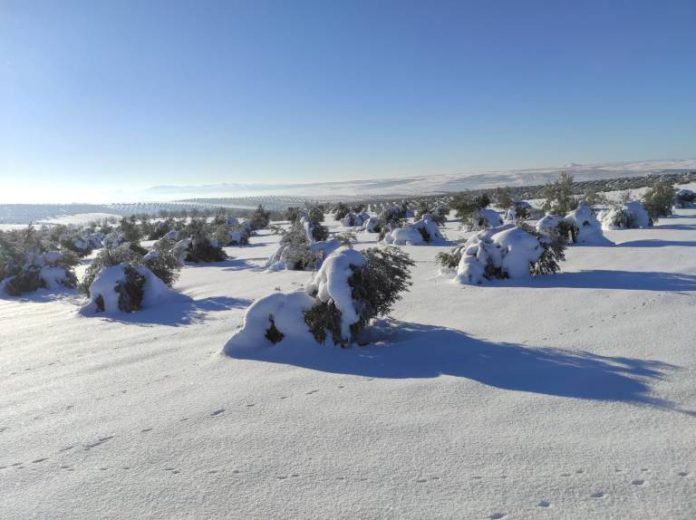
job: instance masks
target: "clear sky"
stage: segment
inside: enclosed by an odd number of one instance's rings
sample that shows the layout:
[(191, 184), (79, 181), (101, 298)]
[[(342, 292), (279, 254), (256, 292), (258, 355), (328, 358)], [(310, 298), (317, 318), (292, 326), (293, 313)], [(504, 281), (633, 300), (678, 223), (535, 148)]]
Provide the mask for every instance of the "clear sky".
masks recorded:
[(309, 1), (0, 0), (0, 199), (32, 189), (50, 191), (137, 185), (335, 180), (420, 175), (580, 163), (696, 156), (696, 1), (548, 1), (351, 1), (325, 0)]

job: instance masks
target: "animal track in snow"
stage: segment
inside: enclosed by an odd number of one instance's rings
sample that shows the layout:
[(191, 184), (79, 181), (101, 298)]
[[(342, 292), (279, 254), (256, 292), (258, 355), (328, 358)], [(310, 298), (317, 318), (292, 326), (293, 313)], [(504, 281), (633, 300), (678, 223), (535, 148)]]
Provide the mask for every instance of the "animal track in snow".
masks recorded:
[(646, 481), (641, 479), (635, 479), (630, 483), (636, 486), (642, 486), (646, 484)]
[(545, 500), (541, 500), (537, 505), (538, 507), (545, 508), (549, 508), (551, 507), (551, 503)]
[(114, 436), (106, 436), (108, 437), (103, 437), (92, 443), (84, 445), (85, 450), (89, 450), (98, 446), (105, 443), (114, 438)]
[(682, 471), (677, 473), (679, 477), (687, 477), (689, 474), (690, 473), (686, 471)]
[(40, 458), (32, 461), (30, 461), (34, 464), (43, 462), (49, 459), (47, 458), (49, 457), (42, 457), (44, 458)]
[(506, 513), (498, 512), (491, 514), (488, 518), (491, 520), (499, 520), (504, 518), (508, 515)]
[(143, 429), (142, 428), (141, 433), (147, 433), (152, 431), (154, 429), (151, 427)]
[(216, 410), (210, 413), (211, 416), (217, 416), (223, 413), (226, 410), (223, 408)]
[(601, 498), (605, 497), (605, 493), (600, 491), (593, 493), (590, 496), (593, 498)]
[(315, 390), (311, 390), (307, 392), (306, 391), (306, 395), (311, 395), (318, 392), (320, 390), (316, 389), (313, 389)]

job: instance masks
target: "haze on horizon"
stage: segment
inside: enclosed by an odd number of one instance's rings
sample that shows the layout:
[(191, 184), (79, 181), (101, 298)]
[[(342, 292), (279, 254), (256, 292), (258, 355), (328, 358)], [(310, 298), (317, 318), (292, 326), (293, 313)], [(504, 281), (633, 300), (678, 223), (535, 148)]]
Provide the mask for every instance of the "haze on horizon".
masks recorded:
[(308, 183), (556, 166), (571, 162), (596, 163), (696, 156), (696, 100), (693, 96), (696, 6), (693, 1), (611, 3), (596, 1), (578, 3), (518, 2), (329, 2), (207, 1), (97, 2), (78, 0), (64, 2), (7, 0), (0, 7), (0, 202), (112, 200), (154, 185), (192, 185), (226, 183)]

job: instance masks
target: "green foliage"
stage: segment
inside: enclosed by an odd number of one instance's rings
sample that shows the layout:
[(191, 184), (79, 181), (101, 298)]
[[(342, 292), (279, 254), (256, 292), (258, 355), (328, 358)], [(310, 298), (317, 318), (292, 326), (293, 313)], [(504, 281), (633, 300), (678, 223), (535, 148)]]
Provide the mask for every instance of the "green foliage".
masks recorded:
[(298, 207), (288, 207), (285, 213), (285, 218), (291, 223), (299, 222), (302, 215), (302, 210)]
[(340, 220), (349, 214), (351, 210), (348, 205), (340, 201), (333, 209), (334, 216), (336, 220)]
[(675, 197), (675, 188), (668, 182), (661, 181), (656, 183), (644, 193), (642, 200), (643, 204), (651, 219), (655, 222), (660, 218), (672, 215), (672, 207)]
[(456, 212), (456, 217), (463, 222), (468, 222), (474, 214), (478, 213), (478, 210), (482, 209), (490, 205), (490, 197), (485, 193), (474, 196), (472, 194), (464, 192), (455, 196), (451, 206)]
[(283, 339), (285, 335), (277, 329), (272, 313), (269, 317), (270, 326), (266, 331), (264, 336), (273, 344), (279, 343)]
[(324, 241), (328, 239), (329, 235), (329, 231), (327, 227), (319, 223), (310, 223), (310, 230), (313, 240), (318, 241)]
[(126, 264), (137, 265), (142, 263), (142, 256), (132, 251), (127, 243), (114, 248), (105, 248), (100, 251), (86, 270), (82, 281), (79, 285), (80, 291), (88, 295), (90, 287), (99, 274), (104, 268), (120, 264)]
[(496, 187), (494, 194), (494, 199), (498, 207), (505, 210), (510, 208), (514, 206), (514, 201), (509, 188), (505, 187)]
[(254, 231), (266, 228), (270, 222), (270, 212), (266, 211), (260, 203), (257, 208), (251, 216), (249, 220), (250, 225), (252, 230)]
[(30, 266), (30, 267), (22, 270), (8, 280), (5, 285), (5, 291), (12, 296), (18, 296), (24, 293), (32, 292), (40, 288), (47, 287), (44, 281), (40, 276), (40, 268), (36, 266)]
[(560, 270), (560, 262), (565, 261), (565, 250), (567, 246), (567, 235), (560, 234), (552, 237), (540, 233), (530, 226), (525, 224), (521, 224), (517, 226), (535, 236), (539, 241), (543, 248), (543, 252), (538, 260), (530, 264), (530, 274), (536, 275), (554, 274)]
[(436, 255), (435, 259), (436, 263), (440, 265), (443, 269), (448, 270), (452, 270), (457, 269), (463, 254), (464, 246), (459, 246), (448, 252), (441, 252)]
[(119, 224), (119, 230), (122, 232), (126, 242), (137, 244), (143, 237), (143, 235), (137, 223), (135, 216), (131, 216), (130, 218), (123, 217)]
[(578, 202), (573, 196), (573, 177), (566, 172), (562, 172), (556, 181), (546, 184), (543, 191), (545, 200), (543, 209), (548, 212), (559, 215), (564, 215), (577, 208)]
[(326, 340), (327, 332), (331, 335), (333, 342), (344, 346), (351, 342), (356, 341), (361, 333), (373, 318), (388, 314), (395, 303), (401, 298), (401, 294), (408, 289), (411, 284), (410, 268), (415, 264), (407, 254), (397, 247), (371, 248), (362, 252), (366, 261), (363, 266), (350, 266), (353, 272), (348, 281), (355, 306), (360, 319), (351, 326), (351, 338), (343, 338), (341, 331), (341, 314), (332, 300), (319, 302), (305, 313), (305, 321), (317, 341), (322, 343)]
[(307, 214), (308, 220), (313, 224), (318, 224), (324, 221), (324, 210), (322, 206), (317, 205), (313, 205), (308, 207)]
[(146, 259), (143, 259), (143, 264), (170, 288), (178, 278), (181, 267), (178, 259), (172, 250), (173, 244), (169, 241), (161, 240), (154, 244), (153, 249), (154, 254), (148, 255)]

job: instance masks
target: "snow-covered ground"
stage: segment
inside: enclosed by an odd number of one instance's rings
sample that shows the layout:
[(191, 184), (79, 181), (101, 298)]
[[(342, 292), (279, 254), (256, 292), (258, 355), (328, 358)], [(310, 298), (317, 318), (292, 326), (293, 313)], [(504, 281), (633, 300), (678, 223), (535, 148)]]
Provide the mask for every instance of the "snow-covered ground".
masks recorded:
[[(222, 263), (186, 267), (175, 288), (190, 297), (134, 314), (108, 318), (83, 316), (78, 310), (87, 300), (74, 294), (55, 297), (42, 292), (22, 300), (0, 299), (0, 518), (225, 518), (261, 518), (686, 519), (696, 518), (696, 354), (694, 328), (696, 305), (696, 210), (681, 210), (654, 228), (606, 232), (616, 247), (571, 246), (560, 275), (488, 283), (484, 286), (462, 286), (439, 274), (433, 257), (452, 246), (403, 246), (416, 262), (413, 287), (377, 331), (377, 346), (345, 349), (269, 350), (239, 360), (220, 353), (251, 302), (274, 291), (300, 288), (313, 273), (261, 270), (279, 240), (263, 232), (247, 247), (226, 248), (234, 258)], [(359, 234), (358, 248), (373, 246), (377, 235)], [(444, 232), (451, 241), (465, 236), (451, 222)]]

